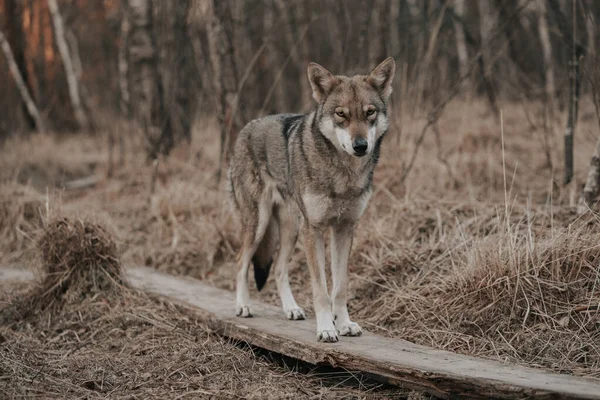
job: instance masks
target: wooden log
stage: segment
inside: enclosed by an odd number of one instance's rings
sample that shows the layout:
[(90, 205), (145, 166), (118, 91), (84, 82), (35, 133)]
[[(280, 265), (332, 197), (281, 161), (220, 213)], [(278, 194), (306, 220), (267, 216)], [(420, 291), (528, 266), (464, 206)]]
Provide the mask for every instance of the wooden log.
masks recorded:
[(600, 399), (600, 380), (589, 379), (559, 374), (457, 354), (414, 344), (407, 341), (391, 339), (368, 333), (360, 337), (342, 337), (339, 343), (317, 343), (314, 320), (288, 321), (279, 307), (253, 302), (253, 318), (244, 319), (234, 316), (234, 293), (209, 286), (197, 280), (172, 276), (146, 267), (128, 268), (128, 277), (134, 287), (175, 301), (190, 308), (208, 323), (209, 327), (221, 335), (246, 342), (255, 346), (317, 365), (326, 364), (368, 374), (388, 383), (422, 390), (443, 398), (494, 398), (511, 399), (524, 398), (551, 399)]

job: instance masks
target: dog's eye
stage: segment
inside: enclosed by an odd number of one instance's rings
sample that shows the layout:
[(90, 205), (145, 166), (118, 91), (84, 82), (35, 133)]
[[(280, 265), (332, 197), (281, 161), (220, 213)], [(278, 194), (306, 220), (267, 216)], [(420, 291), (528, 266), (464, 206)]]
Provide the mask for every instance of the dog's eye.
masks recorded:
[(345, 116), (343, 111), (336, 111), (335, 114), (340, 117), (343, 118), (345, 117), (343, 116)]
[(367, 116), (371, 116), (375, 114), (375, 110), (373, 109), (369, 109), (367, 112)]

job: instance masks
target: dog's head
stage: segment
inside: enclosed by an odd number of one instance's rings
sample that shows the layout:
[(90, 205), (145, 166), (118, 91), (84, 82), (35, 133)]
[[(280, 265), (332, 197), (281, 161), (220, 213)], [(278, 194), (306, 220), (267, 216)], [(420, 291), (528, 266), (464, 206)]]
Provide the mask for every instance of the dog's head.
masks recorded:
[(387, 102), (392, 91), (392, 83), (395, 72), (395, 60), (390, 57), (377, 66), (369, 75), (357, 75), (352, 77), (340, 76), (335, 76), (319, 64), (310, 63), (308, 67), (308, 75), (313, 93), (313, 98), (319, 103), (318, 124), (320, 130), (337, 148), (354, 156), (362, 157), (372, 152), (378, 139), (385, 133), (388, 127), (387, 108)]

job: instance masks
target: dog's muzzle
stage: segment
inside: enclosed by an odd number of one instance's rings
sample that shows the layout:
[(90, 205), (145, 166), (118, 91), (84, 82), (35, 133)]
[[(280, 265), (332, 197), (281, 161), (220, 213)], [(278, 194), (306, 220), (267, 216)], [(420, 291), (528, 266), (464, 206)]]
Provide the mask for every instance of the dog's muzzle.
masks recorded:
[(353, 140), (352, 146), (354, 151), (354, 155), (361, 157), (365, 155), (366, 155), (368, 147), (368, 143), (366, 139), (362, 137), (358, 137)]

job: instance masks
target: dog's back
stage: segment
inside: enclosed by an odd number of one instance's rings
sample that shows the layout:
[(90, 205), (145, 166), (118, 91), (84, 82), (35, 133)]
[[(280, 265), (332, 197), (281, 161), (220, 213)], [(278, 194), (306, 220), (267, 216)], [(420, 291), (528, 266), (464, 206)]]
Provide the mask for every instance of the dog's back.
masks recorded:
[(279, 114), (266, 116), (249, 122), (241, 131), (236, 142), (230, 166), (229, 177), (236, 206), (242, 213), (252, 212), (252, 205), (257, 203), (263, 191), (269, 187), (277, 188), (278, 192), (274, 195), (289, 196), (290, 192), (287, 184), (289, 176), (288, 142), (291, 132), (299, 127), (304, 116), (296, 114)]
[(257, 287), (260, 291), (267, 280), (272, 261), (273, 252), (278, 243), (279, 222), (271, 218), (271, 210), (264, 209), (284, 202), (284, 199), (291, 199), (292, 195), (289, 177), (288, 140), (291, 132), (298, 128), (304, 116), (295, 114), (280, 114), (268, 116), (251, 121), (241, 130), (235, 145), (229, 171), (231, 193), (235, 206), (240, 214), (243, 229), (247, 231), (241, 234), (248, 241), (255, 241), (256, 232), (265, 231), (255, 251), (252, 260)]

